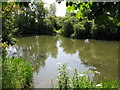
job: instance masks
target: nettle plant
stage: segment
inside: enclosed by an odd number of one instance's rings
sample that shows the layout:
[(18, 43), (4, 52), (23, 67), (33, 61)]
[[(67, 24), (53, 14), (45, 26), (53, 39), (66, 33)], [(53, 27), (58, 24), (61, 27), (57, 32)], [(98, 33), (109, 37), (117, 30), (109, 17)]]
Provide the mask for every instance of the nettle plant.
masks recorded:
[[(69, 71), (71, 68), (72, 67), (67, 67), (67, 64), (60, 65), (62, 64), (60, 63), (56, 64), (62, 67), (58, 68), (58, 72), (59, 72), (57, 80), (58, 82), (57, 81), (57, 86), (55, 87), (53, 81), (52, 82), (52, 88), (56, 88), (56, 87), (59, 88), (68, 88), (66, 89), (73, 88), (117, 88), (119, 87), (116, 81), (112, 80), (114, 81), (104, 81), (104, 82), (100, 80), (101, 81), (97, 82), (91, 81), (89, 77), (85, 75), (87, 74), (94, 73), (91, 71), (87, 71), (82, 74), (83, 73), (78, 73), (78, 72), (75, 68), (74, 73), (75, 74), (71, 77), (70, 78)], [(97, 72), (96, 70), (95, 72)]]

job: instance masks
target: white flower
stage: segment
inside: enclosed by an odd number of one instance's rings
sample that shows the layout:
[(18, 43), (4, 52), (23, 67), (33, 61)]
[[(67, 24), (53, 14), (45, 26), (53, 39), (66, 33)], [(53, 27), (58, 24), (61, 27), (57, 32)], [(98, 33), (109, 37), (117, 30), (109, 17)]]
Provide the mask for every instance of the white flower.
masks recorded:
[(57, 63), (56, 65), (61, 65), (61, 63)]
[(83, 74), (79, 74), (78, 77), (83, 77), (85, 75)]
[(70, 70), (73, 68), (69, 67), (66, 69)]
[(103, 86), (100, 84), (95, 85), (98, 87)]
[(100, 74), (100, 72), (96, 71), (94, 71), (95, 73)]

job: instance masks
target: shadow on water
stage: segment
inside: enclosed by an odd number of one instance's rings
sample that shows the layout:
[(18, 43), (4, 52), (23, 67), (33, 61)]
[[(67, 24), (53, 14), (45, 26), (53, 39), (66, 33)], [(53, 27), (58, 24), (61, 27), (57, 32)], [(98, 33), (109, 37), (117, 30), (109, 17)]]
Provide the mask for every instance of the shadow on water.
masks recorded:
[[(10, 52), (9, 52), (8, 56), (12, 56), (13, 55), (19, 57), (17, 56), (21, 56), (21, 57), (28, 62), (28, 61), (32, 61), (34, 68), (34, 86), (35, 88), (40, 87), (49, 87), (51, 86), (49, 80), (51, 79), (56, 80), (57, 76), (57, 71), (58, 65), (57, 67), (56, 63), (68, 63), (68, 66), (75, 68), (81, 73), (85, 72), (87, 70), (97, 71), (101, 73), (99, 74), (97, 74), (95, 73), (90, 76), (96, 81), (101, 79), (103, 80), (107, 78), (112, 78), (117, 80), (118, 78), (118, 50), (117, 45), (119, 44), (115, 41), (111, 41), (89, 40), (82, 40), (67, 38), (60, 36), (33, 36), (31, 37), (18, 38), (19, 42), (15, 44), (17, 45), (11, 46), (7, 49), (12, 51)], [(73, 75), (73, 73), (74, 69), (72, 69), (70, 74)]]

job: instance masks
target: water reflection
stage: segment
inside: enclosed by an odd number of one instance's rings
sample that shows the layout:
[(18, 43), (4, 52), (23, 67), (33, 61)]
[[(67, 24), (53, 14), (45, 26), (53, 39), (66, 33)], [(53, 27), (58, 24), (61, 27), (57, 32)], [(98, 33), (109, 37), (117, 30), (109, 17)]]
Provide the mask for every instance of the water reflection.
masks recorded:
[(118, 44), (117, 42), (109, 41), (102, 41), (90, 40), (86, 40), (89, 42), (87, 42), (84, 40), (72, 39), (59, 36), (60, 37), (54, 36), (33, 36), (35, 37), (30, 37), (18, 38), (19, 42), (15, 45), (8, 48), (10, 50), (12, 50), (12, 52), (9, 52), (9, 56), (13, 56), (12, 55), (16, 56), (20, 56), (25, 60), (28, 62), (28, 61), (32, 61), (32, 62), (34, 66), (34, 87), (49, 87), (51, 86), (49, 80), (51, 79), (56, 80), (57, 76), (57, 70), (58, 66), (56, 66), (56, 63), (68, 63), (68, 66), (72, 67), (71, 73), (69, 74), (73, 75), (74, 68), (75, 68), (81, 73), (85, 72), (87, 70), (98, 71), (101, 73), (99, 74), (92, 74), (91, 76), (95, 81), (101, 79), (110, 78), (117, 79), (118, 75), (118, 50), (117, 46)]
[(61, 42), (62, 40), (61, 46), (65, 49), (63, 50), (67, 53), (75, 53), (77, 50), (79, 53), (79, 57), (84, 65), (88, 66), (92, 66), (96, 68), (95, 70), (93, 69), (90, 70), (94, 71), (98, 70), (101, 74), (99, 75), (98, 73), (97, 75), (94, 79), (96, 80), (108, 78), (112, 78), (117, 80), (118, 78), (118, 47), (117, 49), (118, 45), (118, 42), (112, 41), (103, 41), (89, 40), (89, 42), (87, 43), (83, 40), (72, 39), (61, 37)]
[(34, 37), (30, 37), (18, 38), (18, 43), (15, 45), (11, 47), (9, 47), (9, 50), (13, 52), (14, 53), (9, 53), (10, 57), (12, 55), (16, 56), (20, 56), (25, 60), (30, 61), (31, 59), (34, 66), (34, 71), (37, 72), (38, 72), (38, 71), (41, 65), (43, 68), (45, 65), (45, 61), (49, 55), (50, 56), (53, 58), (56, 58), (57, 54), (57, 49), (56, 42), (57, 38), (49, 36), (36, 36)]

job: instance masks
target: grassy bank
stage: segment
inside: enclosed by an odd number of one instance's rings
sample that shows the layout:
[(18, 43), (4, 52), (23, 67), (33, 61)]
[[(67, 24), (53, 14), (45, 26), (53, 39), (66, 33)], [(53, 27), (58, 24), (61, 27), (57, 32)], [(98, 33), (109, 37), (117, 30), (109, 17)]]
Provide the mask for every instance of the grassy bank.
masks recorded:
[(2, 67), (2, 87), (5, 88), (24, 88), (28, 86), (30, 86), (31, 80), (32, 82), (33, 72), (32, 67), (30, 63), (28, 63), (24, 62), (21, 58), (10, 58), (12, 59), (8, 58), (4, 58), (3, 60)]

